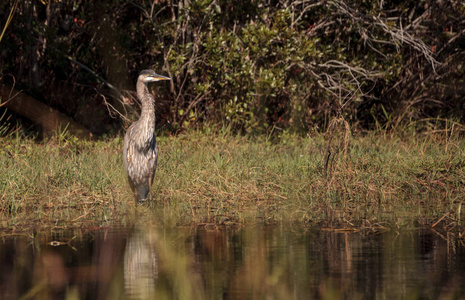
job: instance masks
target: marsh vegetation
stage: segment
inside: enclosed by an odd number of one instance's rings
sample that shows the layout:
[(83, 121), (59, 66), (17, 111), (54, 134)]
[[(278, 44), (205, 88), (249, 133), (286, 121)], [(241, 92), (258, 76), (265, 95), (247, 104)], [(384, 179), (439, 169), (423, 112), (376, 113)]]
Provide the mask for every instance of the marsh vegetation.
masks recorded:
[[(448, 229), (461, 228), (463, 181), (464, 67), (465, 7), (462, 1), (405, 1), (397, 4), (374, 0), (360, 1), (178, 1), (99, 2), (84, 0), (69, 2), (8, 0), (0, 3), (0, 19), (2, 24), (0, 66), (0, 210), (2, 228), (14, 231), (37, 225), (59, 226), (92, 220), (100, 222), (130, 222), (142, 215), (165, 224), (238, 224), (287, 222), (322, 226), (379, 229), (391, 226), (442, 225)], [(171, 78), (170, 85), (158, 86), (155, 92), (160, 151), (160, 165), (156, 176), (152, 208), (135, 206), (130, 199), (121, 159), (122, 134), (139, 114), (139, 101), (132, 92), (138, 72), (149, 67)]]
[(330, 134), (310, 134), (306, 137), (278, 131), (266, 137), (236, 135), (225, 129), (189, 132), (174, 136), (167, 134), (159, 136), (160, 158), (154, 185), (154, 201), (151, 207), (135, 206), (123, 169), (120, 138), (97, 141), (82, 141), (63, 135), (41, 142), (15, 135), (1, 139), (2, 149), (0, 155), (0, 205), (1, 227), (5, 230), (22, 230), (32, 226), (78, 226), (89, 221), (108, 224), (133, 223), (135, 218), (166, 225), (232, 225), (285, 222), (311, 226), (378, 230), (391, 227), (440, 226), (449, 230), (461, 228), (463, 195), (465, 191), (465, 142), (457, 130), (432, 130), (421, 133), (407, 129), (401, 133), (391, 134), (383, 132), (354, 135), (347, 135), (344, 126), (340, 126)]

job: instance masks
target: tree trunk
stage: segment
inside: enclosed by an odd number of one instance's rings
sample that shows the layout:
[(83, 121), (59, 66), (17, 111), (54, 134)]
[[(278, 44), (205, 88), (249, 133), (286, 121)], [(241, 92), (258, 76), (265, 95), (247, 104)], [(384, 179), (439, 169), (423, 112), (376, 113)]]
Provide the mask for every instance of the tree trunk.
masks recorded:
[(0, 106), (3, 106), (23, 116), (40, 125), (46, 132), (50, 132), (66, 129), (71, 134), (80, 138), (92, 138), (92, 133), (88, 130), (70, 118), (64, 115), (58, 111), (35, 99), (29, 96), (4, 85), (0, 85)]

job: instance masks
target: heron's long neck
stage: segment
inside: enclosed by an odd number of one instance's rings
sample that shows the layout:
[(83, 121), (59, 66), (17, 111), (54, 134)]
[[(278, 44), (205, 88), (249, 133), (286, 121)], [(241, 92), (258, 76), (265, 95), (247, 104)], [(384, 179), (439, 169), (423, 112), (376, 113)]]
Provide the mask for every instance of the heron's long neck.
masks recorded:
[(155, 115), (154, 98), (150, 93), (145, 83), (141, 81), (137, 81), (137, 93), (142, 105), (140, 118), (137, 122), (138, 127), (140, 135), (140, 142), (144, 144), (149, 143), (153, 135), (155, 128)]

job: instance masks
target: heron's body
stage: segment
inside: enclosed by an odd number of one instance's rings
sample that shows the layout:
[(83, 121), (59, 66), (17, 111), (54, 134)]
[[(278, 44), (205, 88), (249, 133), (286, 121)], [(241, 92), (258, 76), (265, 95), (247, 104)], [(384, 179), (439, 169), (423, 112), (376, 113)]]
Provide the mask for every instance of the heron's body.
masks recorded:
[(160, 80), (169, 80), (169, 78), (159, 75), (150, 70), (145, 70), (140, 73), (137, 83), (137, 93), (142, 105), (141, 115), (138, 121), (132, 124), (127, 131), (124, 139), (123, 152), (123, 159), (130, 186), (135, 195), (136, 200), (141, 203), (151, 198), (151, 186), (153, 182), (157, 164), (158, 151), (155, 134), (155, 115), (154, 98), (150, 93), (147, 87), (147, 83)]

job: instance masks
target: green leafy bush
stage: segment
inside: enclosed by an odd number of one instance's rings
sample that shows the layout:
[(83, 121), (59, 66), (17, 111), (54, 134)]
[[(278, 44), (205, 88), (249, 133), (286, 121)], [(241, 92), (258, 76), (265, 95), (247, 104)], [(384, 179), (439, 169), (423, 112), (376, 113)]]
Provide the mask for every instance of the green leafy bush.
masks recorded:
[(0, 3), (0, 19), (5, 25), (11, 7), (17, 3), (13, 21), (6, 29), (1, 45), (0, 64), (3, 84), (12, 85), (69, 115), (96, 133), (106, 133), (112, 129), (118, 131), (122, 124), (117, 112), (133, 119), (137, 117), (138, 105), (127, 105), (137, 101), (132, 93), (138, 73), (142, 69), (151, 68), (172, 78), (172, 83), (156, 86), (158, 124), (174, 130), (218, 122), (242, 132), (267, 132), (276, 127), (306, 132), (310, 128), (326, 128), (328, 121), (335, 116), (342, 117), (354, 127), (362, 129), (392, 128), (418, 119), (441, 117), (464, 121), (463, 99), (464, 95), (465, 5), (459, 0), (440, 2), (429, 0), (401, 2), (336, 0), (315, 2), (283, 1), (218, 1), (204, 0), (182, 1), (130, 1), (97, 2), (86, 0), (67, 2), (44, 1), (18, 2), (11, 0)]

